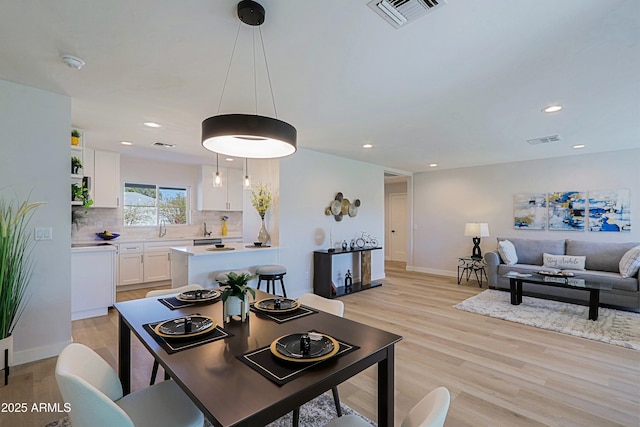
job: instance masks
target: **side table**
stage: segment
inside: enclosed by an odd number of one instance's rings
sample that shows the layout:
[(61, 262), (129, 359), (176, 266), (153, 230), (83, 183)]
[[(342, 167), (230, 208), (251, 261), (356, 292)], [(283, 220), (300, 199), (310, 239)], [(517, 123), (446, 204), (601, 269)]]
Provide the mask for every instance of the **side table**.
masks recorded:
[(488, 282), (488, 279), (485, 268), (486, 264), (482, 258), (472, 257), (459, 257), (458, 259), (459, 265), (457, 266), (458, 274), (458, 285), (460, 284), (462, 277), (466, 275), (466, 281), (469, 281), (471, 274), (474, 274), (480, 288), (482, 288), (483, 276)]

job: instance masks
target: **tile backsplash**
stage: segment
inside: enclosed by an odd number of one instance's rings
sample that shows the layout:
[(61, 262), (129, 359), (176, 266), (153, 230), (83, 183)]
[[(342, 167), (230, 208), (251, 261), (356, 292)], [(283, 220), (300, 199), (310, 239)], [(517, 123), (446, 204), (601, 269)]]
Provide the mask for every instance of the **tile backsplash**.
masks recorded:
[[(98, 208), (90, 208), (86, 214), (82, 206), (74, 206), (72, 212), (72, 241), (82, 241), (98, 239), (95, 234), (106, 230), (120, 234), (121, 238), (132, 239), (149, 239), (158, 238), (159, 232), (159, 226), (147, 227), (123, 227), (122, 209)], [(242, 211), (191, 211), (191, 220), (189, 225), (166, 225), (166, 234), (162, 239), (181, 238), (204, 237), (204, 223), (206, 223), (207, 231), (211, 231), (211, 237), (221, 237), (222, 223), (222, 216), (228, 216), (227, 227), (229, 236), (242, 237)]]

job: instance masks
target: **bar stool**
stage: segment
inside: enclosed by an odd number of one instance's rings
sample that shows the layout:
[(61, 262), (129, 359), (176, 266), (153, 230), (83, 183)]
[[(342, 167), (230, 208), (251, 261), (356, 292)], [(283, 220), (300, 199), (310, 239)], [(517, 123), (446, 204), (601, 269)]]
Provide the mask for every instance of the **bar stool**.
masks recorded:
[(278, 280), (280, 281), (282, 292), (284, 297), (287, 297), (285, 288), (283, 280), (283, 276), (287, 273), (286, 267), (279, 265), (263, 265), (256, 268), (256, 273), (258, 276), (258, 283), (257, 288), (259, 291), (263, 279), (267, 282), (266, 292), (276, 294), (275, 287), (275, 281)]

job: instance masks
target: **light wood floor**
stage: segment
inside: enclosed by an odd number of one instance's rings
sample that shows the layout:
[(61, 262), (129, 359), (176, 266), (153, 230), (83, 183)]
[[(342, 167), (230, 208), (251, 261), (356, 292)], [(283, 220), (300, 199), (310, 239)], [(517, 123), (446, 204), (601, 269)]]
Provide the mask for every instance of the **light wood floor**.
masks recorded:
[[(639, 426), (640, 420), (640, 352), (456, 310), (453, 305), (481, 291), (474, 281), (457, 285), (453, 278), (406, 272), (402, 263), (387, 263), (387, 277), (382, 287), (341, 298), (346, 304), (345, 317), (402, 335), (405, 339), (396, 346), (396, 426), (416, 402), (433, 388), (444, 384), (451, 391), (452, 401), (446, 426)], [(7, 387), (0, 387), (0, 402), (60, 402), (54, 375), (55, 358), (14, 367)], [(112, 309), (108, 316), (72, 322), (74, 339), (95, 349), (114, 367), (116, 354), (117, 315)], [(342, 401), (373, 420), (376, 415), (376, 369), (371, 369), (339, 386)], [(133, 344), (133, 390), (146, 387), (153, 360), (141, 345)], [(62, 414), (32, 413), (16, 415), (0, 413), (0, 426), (44, 426), (47, 422), (60, 418)], [(147, 290), (118, 293), (119, 300), (142, 297)]]

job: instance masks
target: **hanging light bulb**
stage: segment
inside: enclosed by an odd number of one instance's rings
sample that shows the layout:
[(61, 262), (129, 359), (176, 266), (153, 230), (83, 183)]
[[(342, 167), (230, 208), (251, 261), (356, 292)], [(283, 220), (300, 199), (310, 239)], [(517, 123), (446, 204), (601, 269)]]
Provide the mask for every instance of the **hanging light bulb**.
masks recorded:
[(251, 188), (251, 184), (250, 177), (248, 171), (248, 160), (249, 159), (245, 158), (245, 174), (243, 182), (243, 188), (245, 189), (249, 189)]
[(219, 171), (219, 157), (217, 153), (216, 156), (216, 172), (214, 176), (213, 186), (216, 187), (222, 187), (222, 179), (221, 174)]

